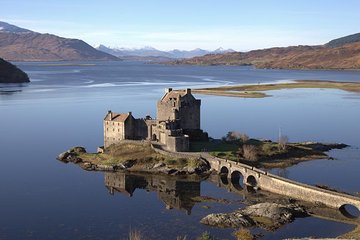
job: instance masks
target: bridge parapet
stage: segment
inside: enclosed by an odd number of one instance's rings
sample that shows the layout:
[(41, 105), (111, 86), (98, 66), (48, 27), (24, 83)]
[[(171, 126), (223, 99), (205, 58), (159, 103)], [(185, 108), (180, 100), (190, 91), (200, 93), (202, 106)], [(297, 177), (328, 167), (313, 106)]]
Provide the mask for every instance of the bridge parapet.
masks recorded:
[(360, 198), (350, 195), (324, 189), (298, 182), (275, 175), (263, 170), (241, 163), (225, 159), (217, 158), (207, 154), (205, 158), (214, 170), (221, 173), (226, 173), (230, 179), (233, 172), (238, 171), (244, 178), (244, 184), (258, 187), (265, 190), (297, 199), (315, 203), (321, 203), (329, 207), (340, 209), (345, 205), (352, 205), (356, 207), (360, 210)]

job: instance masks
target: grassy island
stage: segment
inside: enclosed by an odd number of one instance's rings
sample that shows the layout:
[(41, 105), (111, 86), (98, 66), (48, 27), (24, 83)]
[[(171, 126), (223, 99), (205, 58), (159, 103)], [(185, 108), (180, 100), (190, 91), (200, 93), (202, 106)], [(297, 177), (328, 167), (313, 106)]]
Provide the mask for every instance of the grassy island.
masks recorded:
[(203, 161), (195, 156), (184, 157), (167, 155), (156, 152), (149, 142), (141, 141), (126, 142), (114, 144), (105, 149), (103, 153), (87, 153), (84, 147), (75, 147), (59, 155), (58, 159), (66, 163), (71, 162), (78, 164), (81, 167), (86, 170), (112, 171), (123, 170), (138, 172), (144, 172), (163, 173), (177, 175), (198, 173), (196, 174), (201, 174), (209, 170), (209, 166)]
[(290, 83), (280, 83), (262, 84), (244, 85), (226, 86), (210, 88), (206, 88), (194, 89), (193, 93), (210, 95), (223, 96), (237, 97), (248, 98), (261, 98), (270, 96), (263, 92), (264, 91), (276, 90), (289, 89), (314, 88), (323, 89), (337, 89), (351, 92), (355, 92), (360, 93), (360, 82), (345, 82), (331, 81), (309, 80), (298, 80)]

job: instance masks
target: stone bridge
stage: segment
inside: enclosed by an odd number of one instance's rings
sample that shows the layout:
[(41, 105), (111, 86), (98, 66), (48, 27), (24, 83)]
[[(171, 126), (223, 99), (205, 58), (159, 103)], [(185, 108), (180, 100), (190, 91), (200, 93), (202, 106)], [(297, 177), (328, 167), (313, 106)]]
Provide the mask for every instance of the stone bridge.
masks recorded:
[(214, 157), (207, 153), (202, 153), (200, 156), (208, 161), (212, 169), (218, 172), (222, 176), (224, 181), (230, 181), (236, 188), (237, 184), (241, 187), (241, 185), (251, 186), (249, 187), (257, 188), (292, 198), (317, 204), (322, 204), (329, 207), (338, 209), (341, 211), (345, 212), (345, 206), (350, 205), (356, 207), (360, 212), (360, 198), (342, 193), (331, 191), (313, 186), (290, 180), (247, 165), (232, 161)]
[(321, 204), (331, 208), (338, 209), (345, 214), (347, 214), (345, 207), (349, 205), (355, 207), (360, 211), (360, 198), (350, 195), (338, 192), (332, 191), (309, 185), (301, 183), (278, 176), (248, 165), (229, 160), (213, 157), (209, 153), (171, 152), (160, 148), (153, 143), (152, 146), (154, 150), (162, 154), (168, 154), (174, 157), (200, 157), (208, 161), (212, 169), (216, 171), (221, 175), (224, 182), (228, 181), (236, 189), (241, 190), (242, 186), (248, 186), (256, 189), (260, 189), (292, 198), (317, 204)]

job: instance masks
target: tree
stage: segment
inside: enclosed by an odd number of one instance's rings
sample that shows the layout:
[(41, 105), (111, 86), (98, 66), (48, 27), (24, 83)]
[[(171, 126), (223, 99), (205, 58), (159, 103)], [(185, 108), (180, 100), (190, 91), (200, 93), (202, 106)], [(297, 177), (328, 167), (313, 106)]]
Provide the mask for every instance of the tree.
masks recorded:
[(280, 135), (279, 138), (278, 144), (279, 150), (285, 150), (289, 141), (289, 138), (285, 135)]
[(258, 159), (258, 149), (257, 147), (253, 145), (249, 145), (245, 144), (242, 148), (243, 152), (243, 156), (246, 160), (253, 161), (257, 161)]

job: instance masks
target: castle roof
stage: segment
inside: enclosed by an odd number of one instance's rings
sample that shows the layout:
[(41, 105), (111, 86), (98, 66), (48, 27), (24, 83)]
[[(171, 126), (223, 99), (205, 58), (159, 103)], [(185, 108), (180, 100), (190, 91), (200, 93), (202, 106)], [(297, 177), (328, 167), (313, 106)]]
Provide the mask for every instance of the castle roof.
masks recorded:
[(167, 89), (165, 94), (161, 99), (161, 101), (167, 101), (177, 99), (175, 100), (180, 100), (180, 98), (190, 93), (191, 95), (191, 91), (190, 89), (184, 90), (173, 90), (170, 88), (171, 89)]
[(105, 119), (103, 120), (110, 121), (121, 122), (125, 122), (127, 119), (131, 114), (130, 112), (128, 113), (116, 113), (109, 111), (105, 117)]

